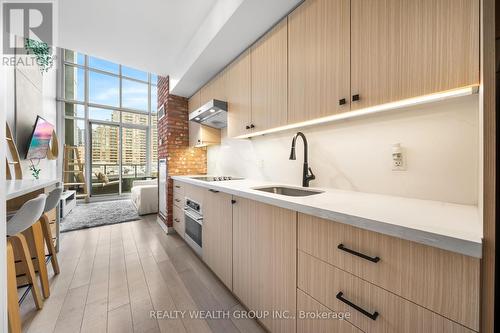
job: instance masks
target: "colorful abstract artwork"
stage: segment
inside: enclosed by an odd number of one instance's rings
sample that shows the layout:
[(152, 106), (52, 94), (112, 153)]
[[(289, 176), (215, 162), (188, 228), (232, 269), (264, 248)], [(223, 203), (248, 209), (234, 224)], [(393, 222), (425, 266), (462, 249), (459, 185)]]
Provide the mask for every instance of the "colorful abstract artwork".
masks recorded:
[(54, 126), (48, 122), (44, 119), (38, 116), (35, 125), (28, 149), (26, 159), (42, 159), (46, 158), (48, 149), (49, 149), (49, 144), (52, 137)]

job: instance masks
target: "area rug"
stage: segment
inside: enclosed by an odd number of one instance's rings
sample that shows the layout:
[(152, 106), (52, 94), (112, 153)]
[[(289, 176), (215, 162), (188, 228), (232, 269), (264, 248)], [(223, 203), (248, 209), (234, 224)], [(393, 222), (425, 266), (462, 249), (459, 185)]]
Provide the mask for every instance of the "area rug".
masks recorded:
[(131, 200), (117, 200), (115, 201), (109, 201), (83, 204), (78, 204), (65, 218), (61, 220), (60, 227), (60, 232), (64, 232), (100, 226), (132, 221), (140, 219), (140, 218), (134, 205)]

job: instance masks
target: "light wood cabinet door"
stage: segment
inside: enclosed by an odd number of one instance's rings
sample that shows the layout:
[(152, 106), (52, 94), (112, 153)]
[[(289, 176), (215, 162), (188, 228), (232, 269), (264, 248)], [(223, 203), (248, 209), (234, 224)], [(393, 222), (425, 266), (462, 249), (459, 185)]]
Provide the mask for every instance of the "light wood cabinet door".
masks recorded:
[[(288, 314), (294, 316), (296, 308), (296, 212), (246, 199), (235, 197), (235, 203), (233, 207), (233, 292), (250, 310), (263, 311), (289, 311)], [(280, 319), (269, 316), (260, 320), (267, 329), (272, 332), (295, 332), (296, 324), (296, 319)]]
[(330, 309), (350, 313), (348, 321), (365, 332), (382, 333), (418, 333), (422, 332), (431, 333), (472, 333), (475, 332), (457, 323), (392, 293), (309, 255), (299, 250), (298, 255), (298, 288), (299, 288)]
[(203, 208), (204, 194), (204, 188), (190, 184), (186, 183), (182, 183), (184, 188), (184, 192), (185, 198), (193, 200), (197, 203), (201, 204)]
[(193, 121), (189, 121), (189, 141), (190, 147), (202, 147), (216, 144), (220, 144), (221, 137), (221, 133), (220, 129), (218, 129), (207, 126), (202, 125)]
[[(332, 311), (299, 289), (297, 289), (297, 310), (298, 314), (297, 321), (297, 333), (332, 333), (336, 332), (341, 333), (361, 333), (363, 332), (348, 322), (344, 317), (340, 318), (338, 312)], [(314, 318), (313, 315), (328, 315), (328, 318)]]
[(176, 180), (174, 180), (173, 183), (173, 187), (174, 195), (177, 192), (181, 194), (183, 196), (185, 192), (185, 187), (184, 183), (180, 182)]
[(189, 112), (192, 112), (199, 108), (201, 105), (201, 97), (200, 99), (201, 94), (200, 91), (198, 91), (190, 97), (188, 101), (188, 108)]
[(185, 226), (184, 213), (182, 209), (175, 205), (173, 207), (173, 226), (177, 233), (183, 238), (184, 238), (185, 230)]
[(350, 110), (350, 0), (307, 0), (288, 16), (288, 124), (322, 117)]
[(180, 191), (175, 191), (174, 189), (173, 194), (173, 204), (179, 208), (182, 209), (184, 209), (185, 203), (185, 198), (184, 194)]
[(204, 215), (202, 240), (203, 246), (203, 259), (212, 270), (223, 282), (229, 289), (232, 289), (232, 234), (233, 230), (232, 225), (232, 196), (228, 194), (220, 192), (214, 192), (210, 190), (205, 190), (203, 210)]
[(227, 68), (226, 88), (228, 107), (228, 126), (227, 131), (228, 137), (234, 137), (251, 132), (245, 127), (250, 126), (251, 120), (251, 66), (249, 49), (247, 50), (231, 64)]
[(252, 131), (261, 131), (267, 129), (285, 125), (287, 121), (287, 79), (288, 75), (287, 60), (287, 19), (286, 17), (251, 47), (251, 76), (252, 85), (251, 94), (252, 98), (251, 103), (252, 107), (251, 116), (251, 126), (253, 125)]
[(201, 105), (202, 105), (213, 99), (215, 99), (223, 101), (227, 101), (226, 90), (226, 72), (224, 69), (208, 82), (205, 86), (200, 89), (200, 93)]
[(351, 103), (351, 110), (465, 86), (479, 83), (479, 0), (351, 0), (351, 96), (359, 95), (359, 100)]
[[(298, 249), (307, 253), (354, 275), (457, 322), (474, 330), (479, 331), (479, 317), (480, 263), (479, 259), (455, 253), (339, 223), (299, 213), (298, 218)], [(378, 258), (375, 263), (367, 258)], [(359, 253), (368, 257), (360, 257)], [(357, 255), (348, 251), (355, 251)]]

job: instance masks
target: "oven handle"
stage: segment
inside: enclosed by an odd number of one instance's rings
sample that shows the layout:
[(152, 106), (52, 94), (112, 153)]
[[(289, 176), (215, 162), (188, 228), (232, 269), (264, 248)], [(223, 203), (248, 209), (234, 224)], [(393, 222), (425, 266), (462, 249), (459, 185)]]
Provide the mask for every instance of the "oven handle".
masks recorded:
[(189, 212), (189, 210), (185, 208), (184, 211), (185, 215), (186, 215), (190, 218), (201, 224), (200, 221), (204, 220), (202, 216), (197, 216)]

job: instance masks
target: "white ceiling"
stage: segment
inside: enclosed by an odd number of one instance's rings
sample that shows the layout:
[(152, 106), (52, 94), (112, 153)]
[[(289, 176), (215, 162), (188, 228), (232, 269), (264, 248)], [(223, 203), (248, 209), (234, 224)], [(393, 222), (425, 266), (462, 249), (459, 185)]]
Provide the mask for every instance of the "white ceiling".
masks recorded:
[(89, 54), (129, 66), (163, 75), (171, 75), (171, 92), (183, 96), (189, 96), (226, 65), (275, 23), (297, 5), (302, 0), (109, 0), (64, 0), (58, 2), (58, 46)]

